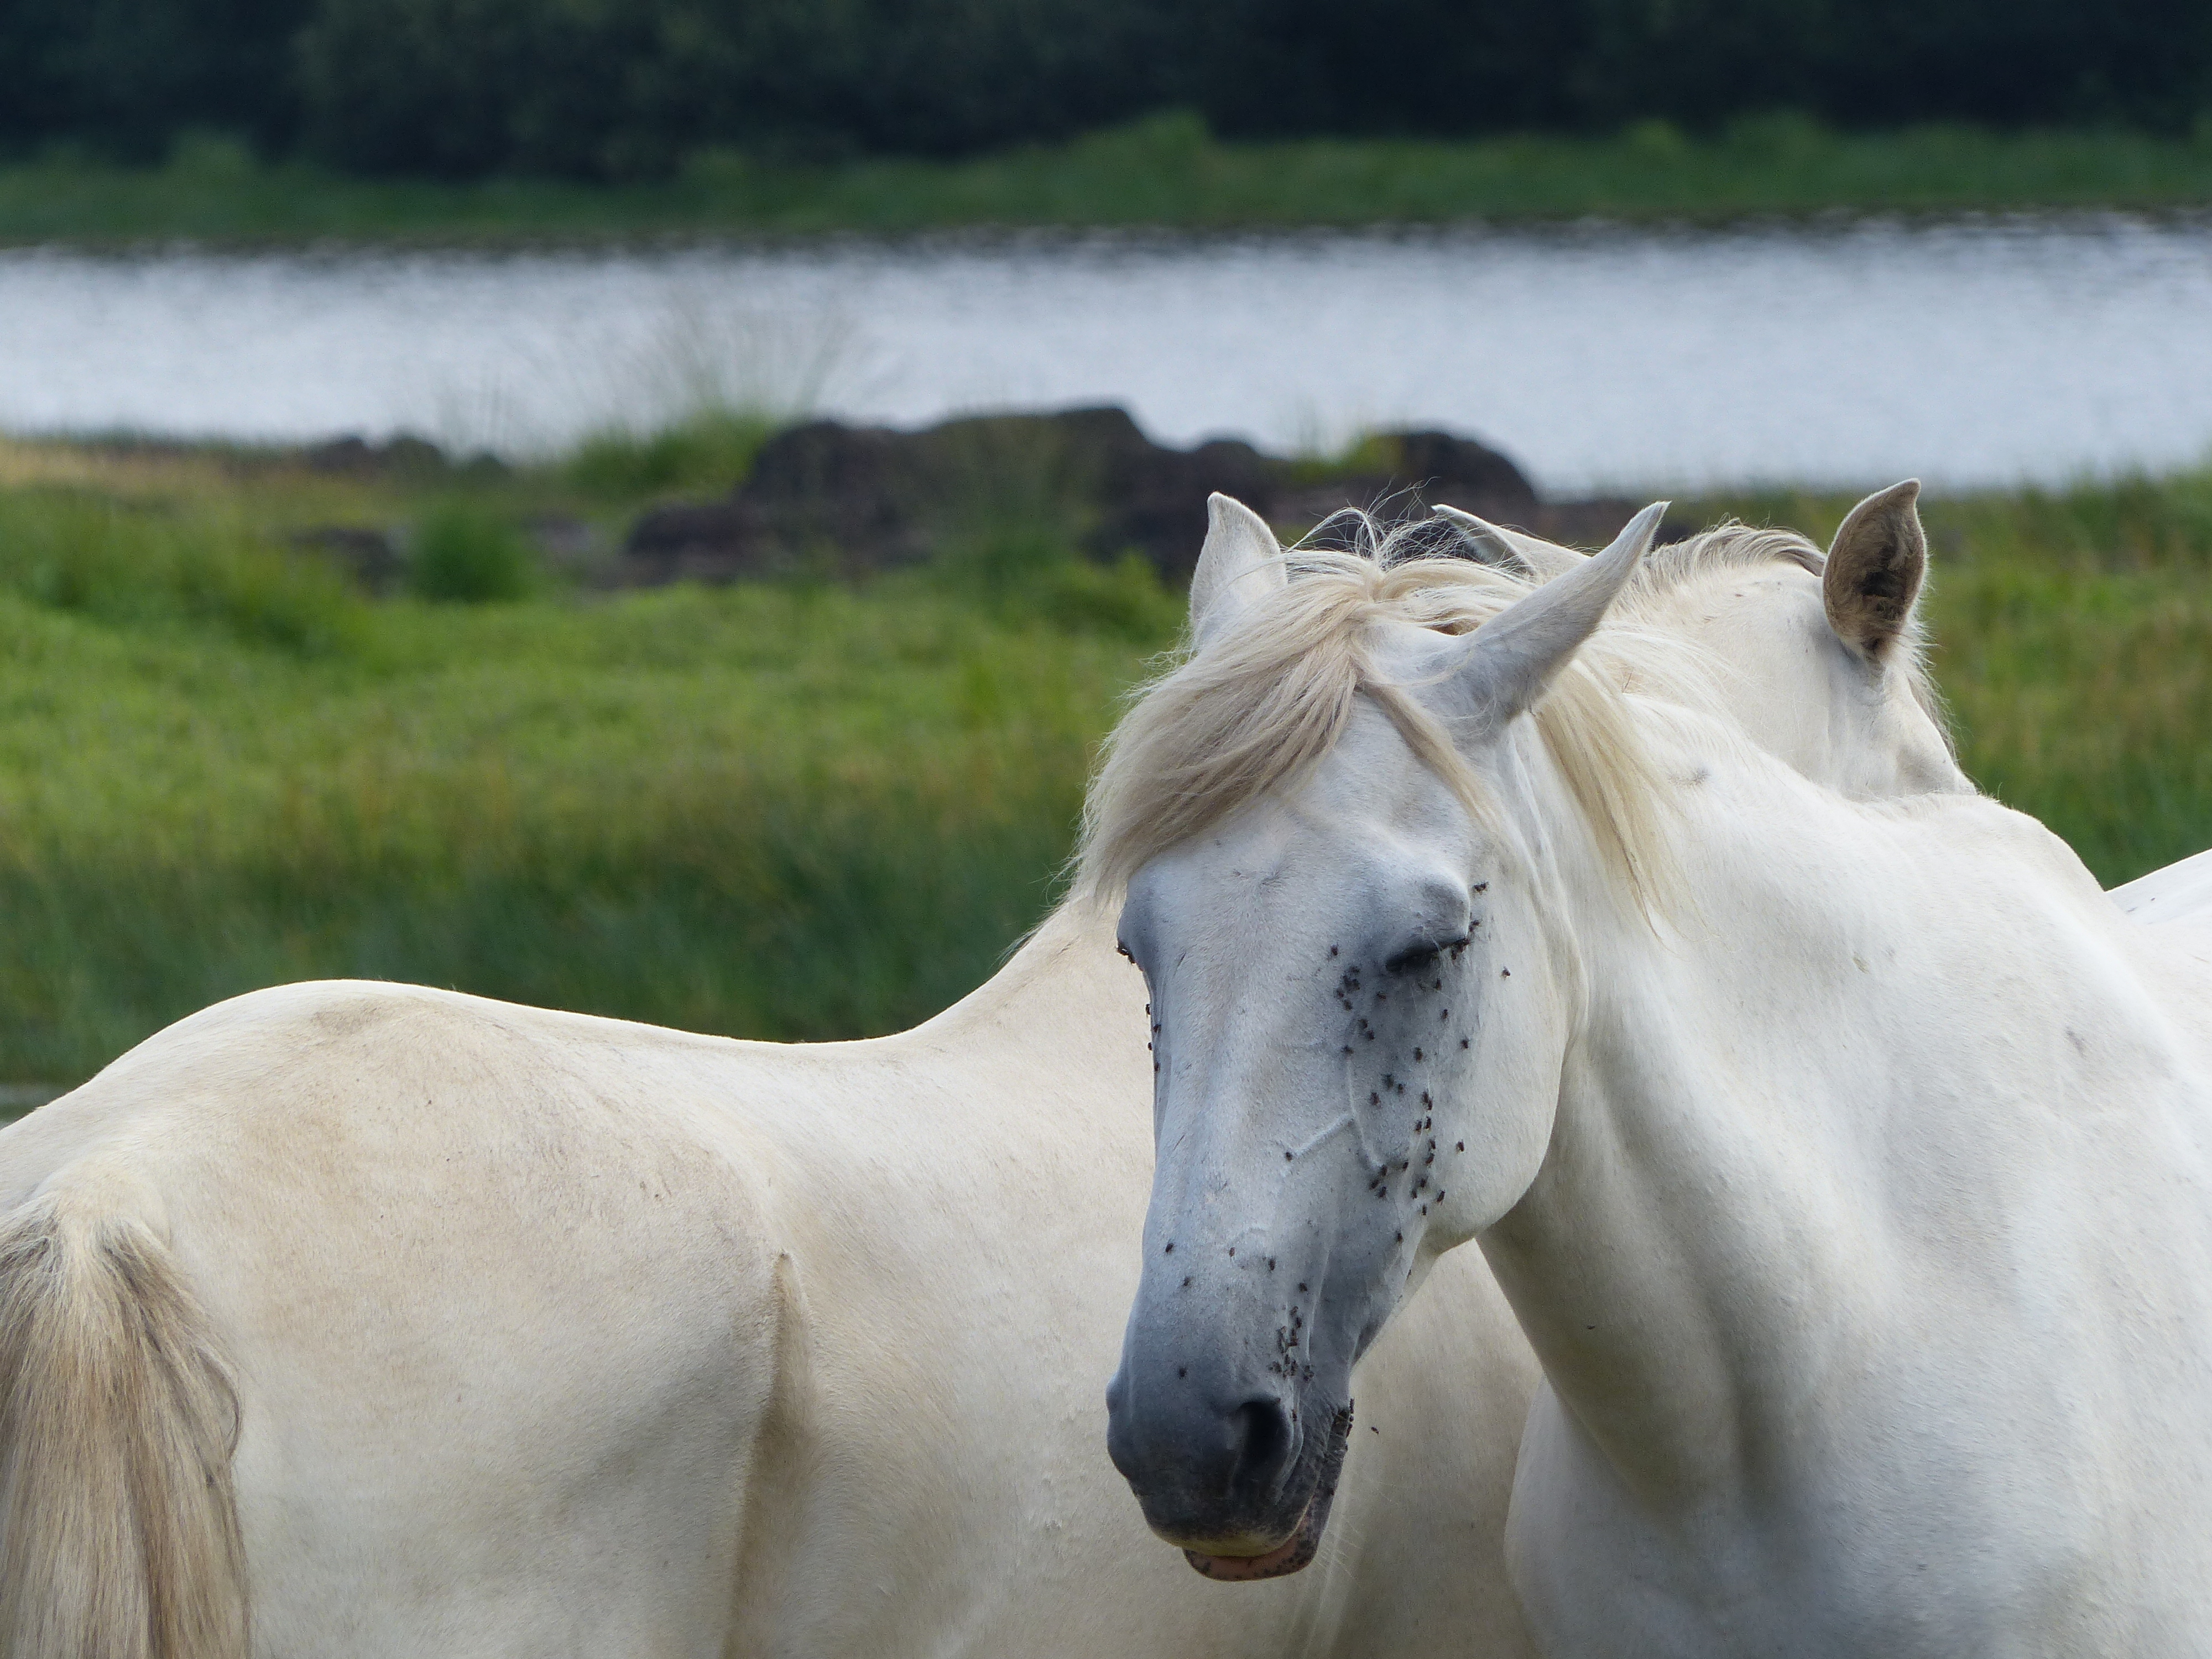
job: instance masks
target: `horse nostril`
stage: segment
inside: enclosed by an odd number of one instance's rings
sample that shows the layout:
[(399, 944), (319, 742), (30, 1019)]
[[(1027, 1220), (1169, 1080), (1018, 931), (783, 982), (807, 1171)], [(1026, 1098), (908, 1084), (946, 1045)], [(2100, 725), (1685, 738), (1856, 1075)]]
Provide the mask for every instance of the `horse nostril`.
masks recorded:
[(1232, 1437), (1236, 1449), (1231, 1480), (1237, 1493), (1248, 1496), (1272, 1495), (1282, 1479), (1292, 1454), (1292, 1436), (1286, 1412), (1279, 1401), (1256, 1398), (1237, 1407), (1232, 1417)]

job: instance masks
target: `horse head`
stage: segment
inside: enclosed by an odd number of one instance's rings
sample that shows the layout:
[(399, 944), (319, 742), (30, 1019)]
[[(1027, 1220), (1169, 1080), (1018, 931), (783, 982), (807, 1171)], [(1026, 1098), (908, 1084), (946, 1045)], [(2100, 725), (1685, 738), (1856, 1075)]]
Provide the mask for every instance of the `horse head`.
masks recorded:
[[(1617, 692), (1674, 689), (1814, 782), (1856, 796), (1966, 789), (1921, 678), (1914, 611), (1926, 550), (1909, 482), (1867, 499), (1849, 515), (1826, 556), (1788, 533), (1726, 527), (1645, 558), (1662, 508), (1646, 508), (1595, 558), (1455, 517), (1541, 582), (1462, 561), (1380, 562), (1281, 549), (1257, 515), (1218, 497), (1193, 590), (1192, 656), (1141, 702), (1115, 737), (1093, 799), (1085, 876), (1095, 893), (1121, 892), (1121, 946), (1146, 970), (1152, 997), (1158, 1159), (1140, 1287), (1109, 1395), (1109, 1449), (1154, 1527), (1212, 1577), (1248, 1578), (1296, 1571), (1314, 1556), (1351, 1425), (1351, 1370), (1429, 1263), (1510, 1210), (1542, 1164), (1583, 979), (1564, 927), (1562, 885), (1601, 867), (1632, 890), (1665, 882), (1663, 841), (1643, 814), (1670, 786), (1613, 775), (1636, 764)], [(1634, 599), (1595, 666), (1577, 660), (1624, 590)], [(1580, 825), (1591, 844), (1563, 864), (1559, 842)], [(1547, 742), (1547, 724), (1577, 726), (1575, 742)], [(1541, 810), (1547, 791), (1575, 798), (1563, 812)]]
[[(1492, 808), (1521, 787), (1529, 719), (1645, 553), (1662, 508), (1641, 513), (1606, 552), (1499, 609), (1491, 589), (1437, 590), (1446, 606), (1423, 626), (1421, 586), (1391, 594), (1389, 574), (1334, 562), (1285, 584), (1265, 528), (1222, 507), (1198, 583), (1197, 656), (1125, 721), (1096, 803), (1089, 851), (1098, 882), (1126, 877), (1121, 944), (1147, 975), (1154, 1012), (1158, 1173), (1145, 1235), (1144, 1276), (1109, 1395), (1109, 1449), (1154, 1527), (1214, 1577), (1264, 1577), (1304, 1566), (1318, 1542), (1351, 1422), (1351, 1371), (1421, 1268), (1511, 1206), (1543, 1159), (1577, 987), (1547, 918), (1558, 872), (1540, 826)], [(1175, 807), (1225, 789), (1237, 804), (1191, 834), (1178, 833)]]

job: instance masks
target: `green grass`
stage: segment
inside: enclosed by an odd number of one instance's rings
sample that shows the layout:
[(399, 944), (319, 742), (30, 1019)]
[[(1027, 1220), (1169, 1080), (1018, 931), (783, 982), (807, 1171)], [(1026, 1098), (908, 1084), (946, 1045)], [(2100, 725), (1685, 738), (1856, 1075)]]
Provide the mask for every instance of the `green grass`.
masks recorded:
[(955, 164), (877, 159), (811, 166), (709, 152), (665, 183), (602, 186), (517, 179), (459, 185), (343, 179), (301, 164), (259, 165), (237, 146), (204, 138), (182, 146), (166, 167), (131, 171), (64, 155), (0, 167), (0, 242), (124, 243), (181, 237), (232, 242), (411, 240), (483, 241), (836, 232), (896, 233), (969, 227), (1163, 226), (1190, 228), (1614, 216), (1718, 220), (1749, 215), (2094, 207), (2172, 208), (2212, 202), (2212, 129), (2184, 139), (2116, 131), (1993, 131), (1949, 126), (1844, 136), (1790, 117), (1747, 119), (1711, 137), (1691, 138), (1662, 124), (1646, 124), (1613, 138), (1511, 137), (1464, 143), (1393, 141), (1213, 142), (1194, 118), (1168, 114), (1058, 147), (1031, 148)]
[[(586, 605), (553, 598), (477, 606), (359, 603), (340, 651), (247, 635), (218, 616), (96, 611), (0, 587), (0, 1078), (73, 1079), (191, 1006), (260, 984), (330, 974), (404, 978), (707, 1029), (798, 1038), (891, 1030), (924, 1017), (987, 975), (1001, 950), (1042, 911), (1077, 810), (1088, 749), (1141, 653), (1124, 633), (1073, 634), (1049, 621), (997, 616), (920, 584), (866, 596), (830, 586), (665, 591)], [(53, 503), (0, 505), (0, 539), (54, 514)]]
[[(538, 510), (599, 512), (611, 527), (649, 492), (638, 483), (579, 484), (574, 467), (477, 479), (331, 479), (276, 455), (0, 446), (0, 1082), (73, 1082), (161, 1024), (223, 995), (302, 976), (368, 974), (740, 1035), (815, 1039), (908, 1025), (976, 984), (1050, 901), (1091, 757), (1125, 689), (1172, 635), (1180, 607), (1143, 566), (1079, 562), (1033, 514), (990, 517), (947, 543), (939, 565), (854, 588), (818, 582), (592, 596), (535, 567), (515, 591), (369, 600), (287, 539), (312, 523), (421, 526), (444, 513), (496, 539)], [(1937, 564), (1930, 612), (1969, 769), (2009, 801), (2046, 819), (2111, 883), (2212, 843), (2212, 473), (2075, 491), (1928, 501)], [(1711, 501), (1704, 507), (1830, 532), (1849, 501), (1824, 496)]]

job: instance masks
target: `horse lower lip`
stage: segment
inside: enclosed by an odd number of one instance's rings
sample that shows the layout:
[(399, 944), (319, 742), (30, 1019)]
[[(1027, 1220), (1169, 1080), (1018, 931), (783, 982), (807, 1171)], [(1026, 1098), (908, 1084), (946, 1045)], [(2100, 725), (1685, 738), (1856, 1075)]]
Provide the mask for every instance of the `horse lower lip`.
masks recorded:
[(1186, 1549), (1186, 1560), (1202, 1576), (1224, 1582), (1247, 1582), (1284, 1576), (1301, 1571), (1314, 1559), (1327, 1524), (1349, 1442), (1353, 1411), (1349, 1404), (1336, 1414), (1316, 1489), (1302, 1511), (1290, 1538), (1283, 1544), (1260, 1555), (1249, 1557), (1210, 1555)]
[(1255, 1557), (1215, 1556), (1187, 1550), (1183, 1553), (1191, 1566), (1203, 1576), (1224, 1582), (1251, 1581), (1287, 1575), (1309, 1565), (1317, 1549), (1321, 1530), (1315, 1519), (1316, 1510), (1323, 1507), (1318, 1492), (1307, 1506), (1290, 1539), (1275, 1549)]

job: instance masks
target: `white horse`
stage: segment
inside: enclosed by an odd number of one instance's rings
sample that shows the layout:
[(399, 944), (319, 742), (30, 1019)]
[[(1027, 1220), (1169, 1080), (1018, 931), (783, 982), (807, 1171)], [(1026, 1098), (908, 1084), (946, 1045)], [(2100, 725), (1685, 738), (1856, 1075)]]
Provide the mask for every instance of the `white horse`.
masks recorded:
[(2112, 890), (2111, 896), (2124, 912), (2150, 926), (2179, 923), (2203, 924), (2212, 918), (2212, 850), (2196, 854)]
[[(1099, 931), (1055, 918), (985, 988), (916, 1031), (875, 1042), (790, 1048), (714, 1039), (382, 983), (306, 984), (238, 998), (180, 1022), (0, 1136), (0, 1380), (6, 1403), (0, 1650), (14, 1656), (242, 1656), (269, 1655), (1353, 1653), (1522, 1650), (1504, 1574), (1458, 1571), (1471, 1540), (1497, 1551), (1529, 1357), (1474, 1334), (1511, 1325), (1486, 1275), (1472, 1270), (1378, 1364), (1382, 1421), (1394, 1429), (1498, 1401), (1504, 1419), (1447, 1456), (1410, 1431), (1373, 1437), (1350, 1474), (1352, 1536), (1309, 1593), (1207, 1586), (1147, 1540), (1100, 1452), (1100, 1389), (1135, 1271), (1116, 1240), (1139, 1223), (1148, 1176), (1142, 988)], [(1424, 1493), (1421, 1516), (1385, 1498)]]
[[(1153, 690), (1124, 722), (1094, 795), (1084, 877), (1096, 896), (1126, 890), (1120, 930), (1148, 977), (1158, 1028), (1157, 1166), (1139, 1285), (1111, 1395), (1109, 1446), (1155, 1529), (1201, 1555), (1263, 1563), (1310, 1548), (1352, 1418), (1351, 1371), (1425, 1270), (1476, 1239), (1542, 1363), (1508, 1522), (1510, 1573), (1542, 1647), (1575, 1654), (2182, 1654), (2212, 1640), (2212, 937), (2135, 924), (2040, 825), (1968, 792), (1856, 803), (1783, 765), (1692, 697), (1665, 636), (1599, 624), (1644, 548), (1635, 534), (1528, 596), (1439, 571), (1376, 572), (1328, 560), (1291, 585), (1216, 574), (1215, 643)], [(1842, 633), (1874, 664), (1910, 649), (1911, 583), (1829, 562)], [(1448, 1416), (1422, 1426), (1440, 1454), (1464, 1431)]]
[[(980, 992), (916, 1031), (873, 1042), (798, 1048), (721, 1041), (390, 984), (301, 985), (235, 999), (172, 1027), (0, 1138), (0, 1649), (14, 1656), (613, 1652), (871, 1654), (1522, 1652), (1526, 1647), (1502, 1565), (1504, 1514), (1535, 1362), (1480, 1256), (1455, 1256), (1376, 1346), (1363, 1375), (1363, 1435), (1343, 1464), (1332, 1547), (1296, 1582), (1227, 1589), (1202, 1583), (1148, 1540), (1098, 1447), (1102, 1380), (1137, 1273), (1118, 1241), (1137, 1229), (1151, 1175), (1141, 982), (1112, 955), (1110, 933), (1080, 909), (1055, 917)], [(1810, 774), (1876, 789), (1948, 763), (1903, 666), (1855, 657), (1826, 621), (1811, 549), (1770, 532), (1731, 532), (1677, 554), (1674, 579), (1653, 586), (1652, 618), (1763, 666), (1719, 694), (1779, 721), (1767, 737)], [(1263, 524), (1219, 501), (1200, 586), (1280, 555)], [(1890, 557), (1917, 534), (1908, 496), (1865, 508), (1828, 565)], [(1468, 1432), (1443, 1447), (1423, 1427), (1449, 1415)]]

